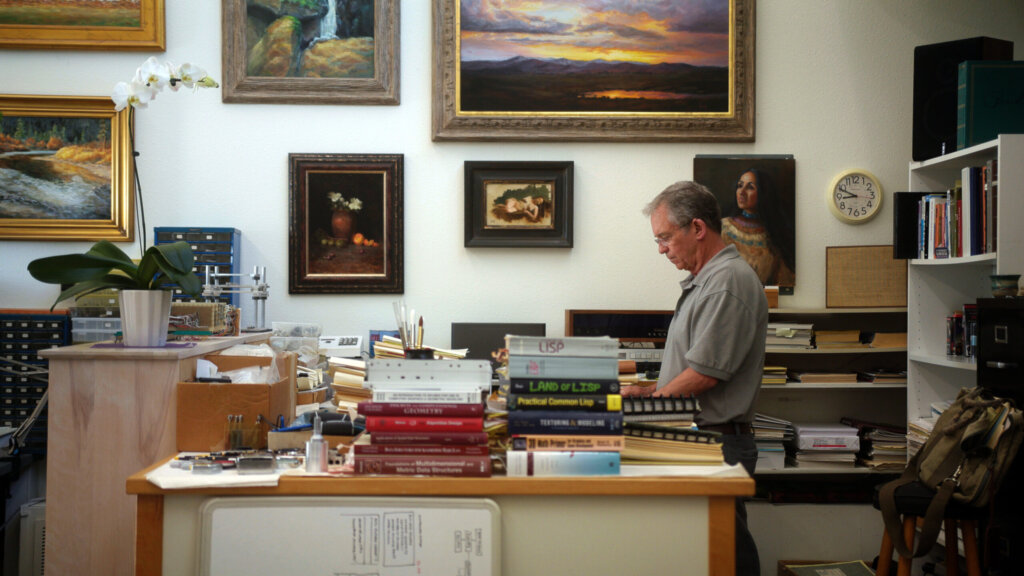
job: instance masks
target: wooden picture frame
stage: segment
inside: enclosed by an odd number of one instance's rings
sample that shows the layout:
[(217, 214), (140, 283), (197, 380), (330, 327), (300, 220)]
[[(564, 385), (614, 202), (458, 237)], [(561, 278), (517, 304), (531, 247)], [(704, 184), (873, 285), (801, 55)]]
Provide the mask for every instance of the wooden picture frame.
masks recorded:
[(888, 307), (902, 308), (907, 306), (907, 261), (894, 259), (893, 245), (872, 245), (868, 246), (826, 246), (826, 308)]
[(402, 293), (404, 288), (403, 251), (403, 154), (289, 154), (290, 209), (289, 242), (289, 294), (324, 293)]
[[(708, 22), (708, 28), (697, 31), (699, 48), (711, 48), (699, 56), (689, 56), (694, 44), (672, 50), (668, 41), (688, 33), (663, 28), (653, 31), (635, 26), (557, 19), (553, 11), (544, 13), (545, 1), (553, 7), (562, 0), (541, 0), (539, 9), (510, 7), (500, 12), (509, 22), (495, 22), (496, 15), (476, 13), (463, 7), (462, 0), (434, 0), (432, 136), (435, 141), (453, 140), (754, 142), (754, 44), (755, 0), (722, 0), (712, 3), (709, 20), (690, 14), (689, 18)], [(565, 59), (568, 41), (594, 29), (603, 35), (592, 44), (568, 46), (575, 59)], [(562, 32), (540, 36), (532, 46), (526, 29), (543, 24), (558, 26)], [(609, 63), (610, 39), (626, 41), (631, 42), (617, 62)], [(502, 33), (517, 36), (500, 43)], [(648, 16), (647, 12), (630, 14), (636, 18)], [(618, 14), (629, 8), (624, 1)], [(647, 59), (658, 67), (643, 65)], [(572, 1), (575, 10), (583, 6)]]
[(27, 3), (0, 7), (0, 49), (23, 49), (42, 50), (53, 49), (111, 51), (162, 51), (166, 50), (164, 0), (139, 0), (139, 15), (124, 6), (105, 7), (94, 3), (85, 7), (74, 1), (39, 3), (38, 9)]
[[(256, 11), (261, 18), (249, 18), (249, 0), (222, 0), (223, 76), (222, 101), (229, 103), (320, 104), (368, 104), (399, 105), (399, 0), (364, 0), (373, 9), (372, 36), (368, 42), (360, 30), (348, 38), (316, 43), (318, 53), (310, 55), (311, 46), (306, 49), (307, 57), (301, 59), (308, 68), (296, 70), (285, 65), (284, 71), (272, 58), (263, 62), (260, 75), (252, 73), (259, 65), (251, 52), (260, 49), (259, 41), (252, 38), (257, 32), (262, 38), (263, 30), (254, 32), (254, 22), (265, 24), (267, 29), (276, 22), (273, 15), (266, 14), (267, 3)], [(342, 64), (349, 66), (346, 76), (337, 72)], [(329, 76), (324, 74), (325, 69), (339, 75)], [(342, 60), (340, 51), (345, 51), (346, 58)]]
[(0, 166), (21, 175), (0, 185), (0, 240), (133, 241), (133, 172), (131, 158), (131, 116), (128, 108), (117, 113), (109, 97), (84, 97), (0, 95), (0, 152), (24, 152), (0, 158)]
[(464, 246), (469, 247), (542, 247), (571, 248), (573, 244), (573, 161), (524, 162), (520, 161), (466, 161), (465, 166), (465, 233)]

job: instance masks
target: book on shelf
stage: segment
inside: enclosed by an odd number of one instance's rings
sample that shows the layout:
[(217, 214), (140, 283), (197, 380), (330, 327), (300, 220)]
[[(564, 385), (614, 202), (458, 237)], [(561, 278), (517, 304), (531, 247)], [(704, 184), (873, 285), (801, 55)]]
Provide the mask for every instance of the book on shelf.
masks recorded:
[(857, 383), (857, 372), (836, 372), (814, 371), (802, 371), (792, 370), (788, 372), (788, 376), (791, 381), (805, 383), (838, 383), (842, 384)]
[(444, 404), (448, 403), (457, 404), (479, 404), (483, 402), (483, 392), (477, 389), (463, 390), (432, 390), (396, 389), (378, 387), (371, 389), (366, 389), (372, 402), (385, 403), (429, 403)]
[(752, 426), (754, 436), (756, 442), (769, 441), (791, 441), (795, 434), (793, 425), (790, 421), (760, 413), (756, 413)]
[(870, 340), (869, 346), (873, 348), (905, 348), (907, 345), (907, 332), (874, 332), (869, 336)]
[(582, 435), (560, 434), (529, 434), (510, 437), (510, 449), (515, 450), (538, 451), (621, 451), (624, 444), (623, 436), (617, 435)]
[(584, 378), (534, 378), (530, 377), (524, 378), (510, 377), (509, 392), (513, 394), (618, 394), (620, 390), (620, 383), (617, 378), (596, 379)]
[(956, 133), (958, 150), (993, 140), (1000, 134), (1024, 133), (1024, 108), (1021, 104), (1021, 96), (1024, 92), (1024, 61), (1002, 60), (965, 60), (958, 64), (957, 103), (957, 118)]
[(786, 464), (792, 467), (800, 467), (804, 465), (810, 466), (816, 468), (835, 468), (846, 469), (855, 467), (857, 458), (855, 451), (838, 451), (830, 452), (807, 450), (802, 450), (791, 453), (787, 453)]
[(788, 369), (784, 366), (765, 366), (762, 371), (762, 384), (785, 384), (787, 380)]
[(509, 435), (534, 434), (566, 434), (607, 435), (622, 434), (623, 416), (621, 412), (598, 412), (547, 410), (537, 410), (535, 411), (509, 411), (507, 415), (508, 431)]
[(492, 473), (491, 459), (490, 455), (465, 455), (445, 456), (423, 455), (356, 455), (353, 462), (355, 474), (414, 475), (464, 477), (490, 477)]
[(769, 470), (781, 470), (785, 468), (785, 462), (786, 452), (783, 442), (779, 441), (757, 441), (758, 455), (756, 470), (760, 471)]
[(579, 357), (618, 357), (619, 345), (618, 339), (606, 336), (580, 337), (556, 337), (517, 335), (506, 335), (505, 342), (510, 355), (562, 356)]
[(358, 404), (357, 409), (358, 413), (365, 416), (373, 415), (396, 416), (436, 416), (459, 417), (482, 417), (484, 413), (484, 407), (482, 402), (470, 403), (422, 403), (400, 402), (381, 402), (363, 401)]
[(919, 205), (921, 198), (925, 196), (926, 192), (901, 191), (893, 193), (893, 259), (907, 259), (920, 258), (918, 237), (919, 219)]
[(451, 432), (475, 432), (483, 430), (483, 417), (427, 417), (405, 416), (366, 416), (365, 421), (365, 427), (370, 433), (384, 431), (428, 431)]
[(406, 431), (397, 432), (380, 431), (369, 433), (370, 444), (397, 444), (401, 445), (414, 444), (461, 445), (488, 445), (488, 434), (482, 431), (476, 432)]
[(880, 384), (905, 384), (907, 381), (907, 375), (905, 370), (894, 370), (878, 368), (857, 371), (857, 380), (863, 382), (868, 382)]
[(948, 227), (946, 216), (947, 199), (945, 194), (934, 194), (929, 196), (928, 212), (929, 246), (929, 257), (935, 259), (949, 258), (948, 239), (947, 235)]
[(490, 454), (489, 446), (485, 445), (426, 444), (371, 444), (367, 438), (366, 443), (355, 442), (352, 447), (353, 454), (357, 456), (403, 455), (410, 456), (485, 456)]
[(986, 162), (983, 174), (984, 185), (983, 190), (982, 222), (985, 253), (995, 252), (998, 229), (998, 160), (991, 159)]
[(617, 380), (620, 372), (618, 359), (614, 357), (604, 358), (592, 358), (565, 356), (510, 355), (508, 360), (509, 378), (523, 378), (600, 379), (613, 379)]
[(860, 330), (814, 330), (814, 343), (818, 348), (831, 347), (858, 347), (862, 345)]
[(507, 410), (573, 410), (595, 412), (623, 411), (623, 399), (621, 395), (615, 394), (600, 395), (584, 394), (509, 394), (507, 401)]
[(603, 452), (595, 451), (510, 451), (506, 453), (507, 477), (577, 476), (616, 475), (620, 473), (621, 460), (620, 453), (616, 451)]

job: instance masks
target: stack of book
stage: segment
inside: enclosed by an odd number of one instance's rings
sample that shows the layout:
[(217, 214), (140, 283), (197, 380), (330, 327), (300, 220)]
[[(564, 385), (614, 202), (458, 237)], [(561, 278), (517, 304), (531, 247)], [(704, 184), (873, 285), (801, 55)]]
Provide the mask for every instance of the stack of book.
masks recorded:
[(328, 374), (333, 394), (331, 400), (339, 412), (346, 412), (353, 408), (359, 403), (370, 398), (370, 390), (363, 386), (366, 375), (366, 361), (350, 358), (330, 357), (328, 361)]
[(845, 372), (805, 371), (794, 371), (790, 370), (788, 376), (790, 381), (804, 383), (827, 384), (835, 383), (844, 384), (856, 383), (858, 380), (858, 373), (853, 371)]
[(787, 464), (796, 467), (805, 466), (827, 468), (846, 468), (855, 466), (857, 452), (861, 449), (857, 428), (843, 424), (794, 423), (795, 434), (793, 441), (787, 445)]
[(762, 381), (762, 385), (779, 385), (787, 383), (787, 368), (784, 366), (766, 366), (763, 368)]
[(510, 449), (506, 453), (506, 468), (508, 476), (562, 476), (619, 474), (621, 459), (623, 419), (619, 377), (618, 341), (608, 337), (547, 337), (508, 335), (505, 344), (509, 352), (508, 363), (509, 388), (507, 422)]
[(907, 384), (907, 374), (905, 370), (899, 370), (880, 368), (865, 370), (857, 372), (858, 381), (875, 383), (880, 384)]
[(767, 327), (766, 346), (771, 347), (794, 348), (810, 348), (812, 340), (813, 324), (801, 324), (769, 322)]
[(814, 330), (814, 343), (816, 348), (847, 348), (868, 347), (869, 344), (861, 341), (861, 335), (860, 330)]
[(648, 422), (626, 422), (624, 426), (625, 442), (621, 455), (623, 464), (664, 465), (721, 465), (724, 461), (721, 445), (721, 434), (717, 432), (695, 430), (686, 428), (666, 426)]
[(353, 447), (353, 465), (355, 473), (442, 476), (489, 477), (492, 471), (488, 437), (484, 429), (484, 393), (490, 389), (491, 366), (489, 362), (462, 360), (415, 360), (375, 359), (368, 362), (365, 385), (372, 390), (372, 399), (358, 404), (359, 414), (365, 417), (366, 434)]
[(786, 457), (785, 444), (792, 441), (795, 434), (792, 422), (779, 418), (756, 412), (752, 426), (755, 439), (758, 449), (758, 457), (757, 470), (780, 470), (785, 468), (785, 461)]
[(901, 470), (906, 466), (907, 440), (907, 427), (861, 420), (851, 417), (843, 417), (839, 422), (857, 428), (861, 446), (857, 456), (857, 464), (876, 470), (884, 471), (893, 470)]
[[(386, 359), (397, 359), (405, 357), (404, 347), (400, 338), (384, 334), (381, 334), (379, 340), (372, 341), (373, 358)], [(468, 349), (446, 349), (434, 347), (428, 347), (433, 352), (435, 359), (464, 359), (468, 353)]]

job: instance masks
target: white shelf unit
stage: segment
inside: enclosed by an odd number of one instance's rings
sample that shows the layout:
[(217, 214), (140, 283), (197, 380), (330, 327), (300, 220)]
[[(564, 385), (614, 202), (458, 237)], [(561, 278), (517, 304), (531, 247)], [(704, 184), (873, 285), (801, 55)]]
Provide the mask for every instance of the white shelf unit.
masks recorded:
[(983, 165), (990, 159), (998, 160), (996, 209), (997, 213), (996, 253), (941, 259), (915, 259), (908, 262), (908, 364), (907, 421), (929, 415), (932, 402), (954, 399), (960, 388), (974, 386), (976, 382), (976, 365), (971, 361), (945, 355), (946, 317), (976, 299), (991, 296), (989, 274), (1019, 274), (1024, 272), (1024, 230), (1019, 221), (1024, 212), (1024, 135), (1000, 135), (996, 140), (921, 162), (911, 162), (909, 166), (909, 191), (943, 192), (961, 178), (961, 170), (966, 167)]

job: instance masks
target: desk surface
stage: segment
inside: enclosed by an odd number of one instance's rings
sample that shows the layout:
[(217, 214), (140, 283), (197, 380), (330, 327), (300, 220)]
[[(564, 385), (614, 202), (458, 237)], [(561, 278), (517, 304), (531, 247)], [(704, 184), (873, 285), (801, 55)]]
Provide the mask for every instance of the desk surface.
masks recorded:
[(219, 337), (211, 337), (201, 341), (169, 343), (173, 344), (191, 344), (187, 346), (179, 346), (152, 348), (110, 347), (111, 342), (92, 342), (42, 350), (37, 353), (40, 357), (51, 359), (93, 360), (98, 359), (131, 360), (176, 360), (213, 353), (234, 345), (266, 340), (270, 333), (259, 333), (243, 334), (239, 336)]

